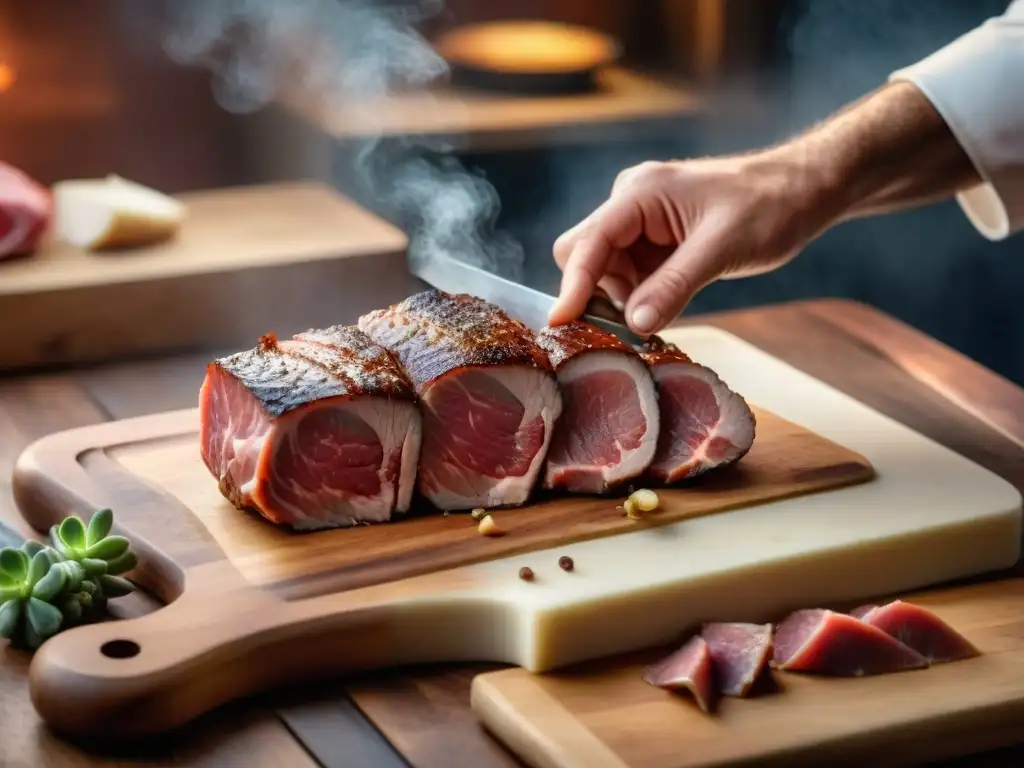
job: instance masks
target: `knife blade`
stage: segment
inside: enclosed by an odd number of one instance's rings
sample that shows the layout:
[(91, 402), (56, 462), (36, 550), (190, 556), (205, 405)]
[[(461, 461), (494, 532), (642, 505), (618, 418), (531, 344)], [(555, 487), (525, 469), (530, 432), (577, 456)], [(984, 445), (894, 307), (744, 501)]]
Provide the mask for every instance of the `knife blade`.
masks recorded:
[[(556, 300), (554, 296), (510, 280), (465, 262), (443, 255), (436, 255), (429, 258), (412, 260), (411, 269), (413, 274), (434, 288), (450, 293), (467, 293), (494, 304), (535, 331), (547, 325), (547, 318)], [(625, 343), (635, 347), (646, 340), (629, 329), (621, 313), (607, 300), (595, 296), (581, 319), (593, 324), (614, 335)]]

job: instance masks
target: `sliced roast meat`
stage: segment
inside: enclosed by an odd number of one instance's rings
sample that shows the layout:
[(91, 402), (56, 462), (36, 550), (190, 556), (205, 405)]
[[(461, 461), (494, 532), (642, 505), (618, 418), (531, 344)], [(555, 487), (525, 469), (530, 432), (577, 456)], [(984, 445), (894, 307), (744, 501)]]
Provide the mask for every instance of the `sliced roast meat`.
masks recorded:
[(551, 364), (529, 329), (494, 305), (469, 295), (429, 290), (410, 297), (396, 305), (364, 315), (358, 323), (361, 329), (395, 354), (412, 381), (420, 398), (425, 430), (417, 485), (424, 497), (443, 510), (520, 505), (529, 499), (542, 467), (563, 404)]
[(928, 667), (928, 660), (919, 653), (880, 629), (853, 616), (822, 609), (806, 609), (793, 612), (776, 627), (771, 665), (777, 669), (833, 676), (860, 676), (881, 674)]
[(701, 635), (694, 635), (680, 648), (661, 661), (647, 668), (644, 673), (643, 679), (650, 684), (666, 690), (675, 691), (686, 690), (693, 696), (702, 711), (710, 713), (715, 703), (715, 692), (712, 659), (708, 644)]
[(52, 213), (52, 197), (50, 191), (19, 170), (0, 161), (0, 258), (29, 254), (36, 250), (51, 221)]
[(771, 653), (773, 638), (772, 625), (730, 622), (707, 623), (702, 629), (701, 634), (708, 646), (711, 657), (716, 687), (723, 696), (745, 697), (766, 667)]
[(239, 509), (253, 509), (270, 521), (302, 531), (388, 521), (394, 513), (407, 512), (413, 494), (421, 439), (421, 420), (412, 384), (391, 354), (354, 327), (335, 327), (303, 333), (280, 342), (271, 334), (263, 338), (257, 347), (211, 362), (199, 395), (202, 458), (225, 496)]
[(975, 646), (952, 627), (933, 613), (918, 605), (896, 600), (881, 606), (862, 606), (851, 613), (867, 623), (885, 632), (922, 655), (931, 663), (951, 662), (979, 656), (980, 652)]
[(637, 352), (611, 334), (591, 324), (575, 321), (563, 325), (543, 328), (537, 335), (537, 342), (546, 353), (556, 372), (564, 407), (555, 428), (544, 471), (544, 487), (578, 493), (601, 494), (608, 492), (643, 474), (654, 458), (659, 430), (657, 393), (651, 374)]
[(660, 431), (656, 453), (647, 473), (657, 481), (670, 484), (694, 477), (714, 468), (736, 462), (750, 450), (755, 436), (755, 417), (745, 400), (726, 385), (715, 372), (694, 362), (677, 347), (653, 336), (640, 350), (655, 380), (659, 397)]

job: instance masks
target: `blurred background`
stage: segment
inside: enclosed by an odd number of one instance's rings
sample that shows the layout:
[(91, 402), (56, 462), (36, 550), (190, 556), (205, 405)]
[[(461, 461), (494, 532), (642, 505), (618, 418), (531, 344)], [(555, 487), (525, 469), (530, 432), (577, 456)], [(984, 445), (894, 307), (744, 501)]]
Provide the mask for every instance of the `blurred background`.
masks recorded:
[[(602, 202), (619, 170), (646, 159), (678, 158), (747, 149), (784, 138), (882, 83), (891, 71), (924, 56), (1007, 7), (1007, 0), (409, 0), (362, 2), (339, 0), (50, 0), (39, 2), (0, 1), (0, 158), (47, 184), (63, 178), (117, 173), (169, 193), (296, 179), (319, 179), (409, 233), (412, 249), (448, 248), (550, 292), (557, 290), (558, 274), (551, 259), (552, 240)], [(1024, 362), (1014, 352), (1024, 344), (1024, 244), (1019, 236), (998, 245), (984, 241), (951, 202), (918, 211), (846, 224), (821, 237), (798, 261), (771, 275), (711, 286), (692, 305), (692, 313), (811, 297), (847, 297), (876, 305), (1024, 385)], [(474, 51), (472, 44), (440, 53), (446, 35), (469, 24), (535, 18), (584, 27), (614, 44), (615, 54), (576, 76), (517, 80), (508, 61), (477, 69), (452, 57)], [(543, 62), (565, 42), (532, 48), (510, 36), (508, 57)]]

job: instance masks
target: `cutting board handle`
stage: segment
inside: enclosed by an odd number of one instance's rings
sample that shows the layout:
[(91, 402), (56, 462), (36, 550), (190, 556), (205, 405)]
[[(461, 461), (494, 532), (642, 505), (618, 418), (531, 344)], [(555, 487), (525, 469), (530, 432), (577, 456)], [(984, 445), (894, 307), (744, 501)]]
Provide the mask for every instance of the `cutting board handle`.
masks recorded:
[(142, 618), (99, 623), (71, 629), (46, 641), (36, 653), (30, 668), (30, 694), (36, 710), (55, 731), (74, 737), (128, 739), (171, 730), (228, 701), (283, 684), (375, 669), (394, 663), (393, 619), (402, 609), (401, 603), (380, 603), (347, 593), (287, 603), (243, 583), (225, 589), (188, 591), (170, 605)]

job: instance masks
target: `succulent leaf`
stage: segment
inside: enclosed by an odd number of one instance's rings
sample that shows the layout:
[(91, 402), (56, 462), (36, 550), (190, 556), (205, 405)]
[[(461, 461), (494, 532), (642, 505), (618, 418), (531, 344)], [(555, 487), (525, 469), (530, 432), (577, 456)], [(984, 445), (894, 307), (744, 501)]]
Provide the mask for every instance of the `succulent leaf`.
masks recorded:
[(91, 516), (86, 534), (86, 545), (89, 546), (96, 544), (108, 536), (112, 528), (113, 520), (113, 515), (112, 510), (108, 508), (104, 508), (97, 511)]
[(27, 576), (30, 562), (27, 554), (20, 550), (12, 548), (4, 548), (0, 553), (0, 570), (11, 579), (17, 582), (24, 582)]
[(138, 564), (138, 558), (134, 551), (128, 550), (121, 555), (107, 562), (107, 568), (106, 573), (110, 575), (117, 575), (125, 573), (135, 568)]
[(101, 575), (107, 573), (107, 562), (104, 560), (92, 558), (83, 558), (78, 561), (87, 574), (94, 575)]
[(22, 585), (14, 584), (5, 584), (0, 586), (0, 604), (13, 600), (21, 598), (23, 589)]
[(34, 556), (39, 551), (45, 549), (45, 545), (37, 541), (29, 539), (31, 540), (25, 540), (20, 549), (30, 557)]
[(65, 624), (71, 624), (76, 623), (81, 620), (83, 612), (83, 605), (76, 595), (70, 595), (63, 600), (61, 604), (61, 611), (63, 615)]
[(16, 630), (22, 611), (22, 602), (19, 598), (0, 603), (0, 638), (10, 638)]
[(44, 551), (38, 551), (31, 559), (29, 568), (25, 583), (30, 587), (34, 587), (50, 570), (52, 566), (48, 557)]
[(118, 576), (108, 575), (100, 575), (97, 579), (105, 597), (110, 598), (122, 597), (132, 593), (134, 590), (134, 585), (128, 580)]
[(32, 650), (37, 649), (42, 643), (44, 639), (37, 633), (30, 622), (25, 622), (24, 629), (24, 635), (23, 642), (25, 646)]
[(42, 638), (46, 638), (54, 634), (59, 630), (63, 620), (63, 616), (59, 609), (49, 603), (45, 602), (34, 597), (29, 597), (26, 606), (26, 614), (30, 627)]
[(88, 557), (109, 561), (119, 557), (129, 550), (130, 544), (129, 540), (122, 536), (110, 536), (89, 546), (85, 552)]
[[(59, 567), (54, 566), (49, 568), (45, 575), (33, 584), (31, 596), (43, 601), (51, 602), (61, 593), (65, 586), (67, 579), (66, 572)], [(36, 555), (45, 559), (45, 555), (41, 553)]]
[(58, 529), (58, 538), (62, 541), (70, 548), (77, 551), (83, 551), (86, 547), (86, 530), (84, 525), (80, 519), (76, 516), (71, 516), (62, 521)]
[(79, 563), (72, 561), (64, 561), (57, 564), (54, 568), (60, 570), (64, 573), (66, 583), (65, 590), (73, 592), (78, 591), (81, 587), (82, 582), (85, 577), (85, 572)]
[(60, 537), (57, 527), (55, 526), (51, 531), (50, 537), (53, 548), (65, 559), (77, 559), (77, 553), (64, 542)]

